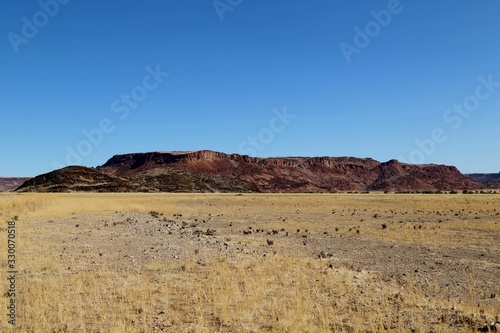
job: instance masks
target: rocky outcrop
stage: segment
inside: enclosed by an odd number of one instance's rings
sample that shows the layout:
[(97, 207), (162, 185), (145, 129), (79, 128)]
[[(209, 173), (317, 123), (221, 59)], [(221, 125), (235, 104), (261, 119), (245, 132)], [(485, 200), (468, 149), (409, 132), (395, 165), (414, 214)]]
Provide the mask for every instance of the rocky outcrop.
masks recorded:
[(242, 180), (255, 184), (261, 191), (272, 192), (312, 192), (390, 190), (412, 190), (416, 191), (429, 190), (473, 190), (482, 188), (481, 184), (463, 175), (454, 166), (436, 165), (414, 165), (401, 163), (395, 160), (382, 163), (369, 158), (339, 157), (292, 157), (258, 158), (235, 154), (227, 154), (205, 150), (200, 151), (168, 153), (159, 152), (119, 155), (114, 156), (102, 166), (96, 169), (117, 176), (125, 176), (158, 168), (171, 167), (199, 174), (217, 176)]
[[(483, 178), (462, 175), (454, 166), (428, 164), (424, 165), (416, 165), (401, 163), (396, 160), (381, 163), (369, 158), (341, 157), (285, 157), (261, 158), (203, 150), (191, 152), (156, 152), (118, 155), (114, 156), (103, 165), (94, 169), (74, 166), (54, 171), (29, 180), (19, 187), (17, 191), (59, 192), (78, 191), (105, 192), (303, 192), (364, 191), (397, 191), (476, 190), (486, 188), (486, 184), (493, 184), (491, 178), (485, 183)], [(496, 186), (500, 188), (499, 181)]]

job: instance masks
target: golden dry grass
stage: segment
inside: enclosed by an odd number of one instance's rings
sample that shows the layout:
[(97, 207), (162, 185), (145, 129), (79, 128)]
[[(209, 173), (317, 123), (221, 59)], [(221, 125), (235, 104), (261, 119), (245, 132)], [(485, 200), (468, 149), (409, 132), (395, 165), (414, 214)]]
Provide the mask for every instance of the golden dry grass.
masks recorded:
[[(498, 320), (500, 305), (499, 297), (488, 301), (481, 297), (483, 283), (495, 285), (498, 281), (485, 281), (480, 269), (500, 273), (500, 261), (488, 259), (463, 275), (468, 288), (455, 297), (445, 296), (441, 280), (446, 278), (447, 271), (439, 271), (428, 276), (432, 282), (426, 285), (412, 276), (399, 275), (393, 279), (388, 272), (367, 269), (362, 265), (352, 266), (340, 253), (321, 260), (310, 255), (316, 240), (319, 251), (323, 235), (336, 235), (329, 242), (351, 239), (361, 245), (365, 242), (395, 246), (420, 246), (432, 249), (438, 247), (450, 252), (476, 248), (498, 259), (500, 232), (500, 195), (422, 195), (354, 194), (306, 194), (302, 195), (266, 194), (236, 196), (232, 194), (73, 194), (9, 194), (0, 196), (0, 218), (3, 222), (17, 215), (18, 307), (16, 330), (12, 330), (3, 314), (0, 324), (1, 332), (318, 332), (431, 332), (467, 332), (484, 320)], [(180, 213), (187, 222), (215, 215), (212, 226), (233, 243), (242, 242), (250, 249), (258, 249), (255, 255), (228, 256), (225, 252), (208, 252), (202, 263), (194, 256), (176, 260), (164, 257), (131, 263), (100, 259), (92, 250), (92, 245), (83, 241), (83, 231), (69, 223), (72, 218), (118, 212), (144, 212), (157, 211), (169, 216)], [(281, 238), (264, 257), (259, 249), (268, 249), (262, 243), (266, 236), (240, 234), (249, 227), (267, 229), (308, 230), (310, 246), (307, 251)], [(6, 276), (6, 228), (3, 224), (0, 234), (2, 261), (1, 277)], [(0, 298), (0, 307), (6, 309), (8, 297)], [(62, 257), (68, 247), (72, 249), (71, 258)], [(140, 237), (126, 231), (122, 238)], [(108, 233), (95, 241), (106, 239)], [(462, 258), (473, 262), (475, 258)]]

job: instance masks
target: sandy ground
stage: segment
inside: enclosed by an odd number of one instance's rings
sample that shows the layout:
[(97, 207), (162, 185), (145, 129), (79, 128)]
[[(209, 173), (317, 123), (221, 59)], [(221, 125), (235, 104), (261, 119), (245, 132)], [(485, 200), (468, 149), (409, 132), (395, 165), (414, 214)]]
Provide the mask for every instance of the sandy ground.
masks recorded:
[[(410, 288), (418, 291), (421, 300), (441, 300), (435, 308), (430, 307), (423, 312), (422, 332), (447, 331), (441, 327), (450, 327), (449, 332), (465, 332), (479, 328), (483, 322), (499, 320), (500, 307), (500, 196), (426, 195), (415, 196), (359, 195), (246, 195), (200, 195), (189, 199), (182, 197), (163, 210), (157, 204), (150, 211), (146, 203), (142, 210), (82, 213), (60, 218), (31, 218), (21, 224), (30, 226), (30, 232), (26, 232), (24, 244), (46, 244), (50, 247), (34, 246), (23, 250), (24, 257), (41, 255), (45, 252), (56, 258), (62, 274), (72, 275), (102, 269), (131, 274), (157, 263), (168, 263), (184, 268), (194, 264), (203, 267), (223, 258), (235, 263), (243, 263), (259, 258), (285, 257), (313, 262), (326, 272), (344, 269), (360, 274), (372, 274), (382, 283), (394, 289), (393, 302), (399, 302), (396, 290)], [(400, 322), (385, 328), (394, 331), (420, 331), (419, 327), (403, 327)], [(155, 327), (159, 331), (173, 331), (186, 328), (180, 323)], [(373, 330), (346, 324), (337, 331), (368, 332)], [(39, 275), (34, 266), (24, 268), (24, 277)], [(437, 320), (445, 324), (438, 329)], [(169, 195), (165, 200), (175, 198)]]

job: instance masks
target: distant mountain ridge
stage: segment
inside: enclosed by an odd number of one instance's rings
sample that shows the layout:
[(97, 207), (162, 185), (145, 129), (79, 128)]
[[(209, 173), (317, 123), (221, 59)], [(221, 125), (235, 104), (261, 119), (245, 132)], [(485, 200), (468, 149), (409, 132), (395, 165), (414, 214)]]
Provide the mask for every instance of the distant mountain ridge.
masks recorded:
[(483, 184), (488, 188), (500, 188), (500, 172), (498, 173), (485, 174), (483, 173), (467, 174), (468, 177), (477, 182), (479, 182)]
[(417, 165), (401, 163), (396, 160), (380, 162), (370, 158), (340, 157), (282, 157), (260, 158), (236, 154), (228, 154), (207, 150), (186, 152), (156, 152), (115, 155), (103, 165), (96, 168), (70, 167), (58, 170), (34, 178), (19, 187), (18, 191), (86, 191), (109, 192), (295, 192), (376, 191), (390, 190), (399, 191), (476, 190), (486, 188), (500, 188), (500, 183), (485, 182), (462, 174), (455, 166), (437, 165), (433, 164)]
[(488, 174), (482, 173), (466, 174), (468, 177), (479, 181), (485, 181), (483, 182), (494, 181), (500, 181), (500, 172), (498, 173), (486, 173)]
[(18, 187), (26, 181), (30, 179), (29, 177), (0, 177), (0, 192), (4, 191), (8, 191), (16, 189)]

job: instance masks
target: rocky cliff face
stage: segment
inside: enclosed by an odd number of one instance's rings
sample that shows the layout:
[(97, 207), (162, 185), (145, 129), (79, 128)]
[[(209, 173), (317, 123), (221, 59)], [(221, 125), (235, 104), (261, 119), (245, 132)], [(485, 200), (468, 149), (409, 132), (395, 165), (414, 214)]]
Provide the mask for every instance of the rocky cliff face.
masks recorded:
[(299, 157), (257, 158), (235, 154), (226, 154), (218, 152), (205, 150), (196, 152), (174, 153), (162, 153), (158, 152), (148, 153), (117, 155), (113, 157), (102, 166), (96, 169), (115, 176), (129, 176), (141, 172), (158, 168), (170, 167), (194, 173), (242, 180), (254, 184), (262, 191), (270, 192), (347, 191), (390, 190), (446, 190), (477, 189), (482, 188), (481, 184), (462, 174), (454, 166), (436, 165), (416, 165), (404, 164), (394, 160), (382, 163), (369, 158), (365, 159), (350, 157)]

